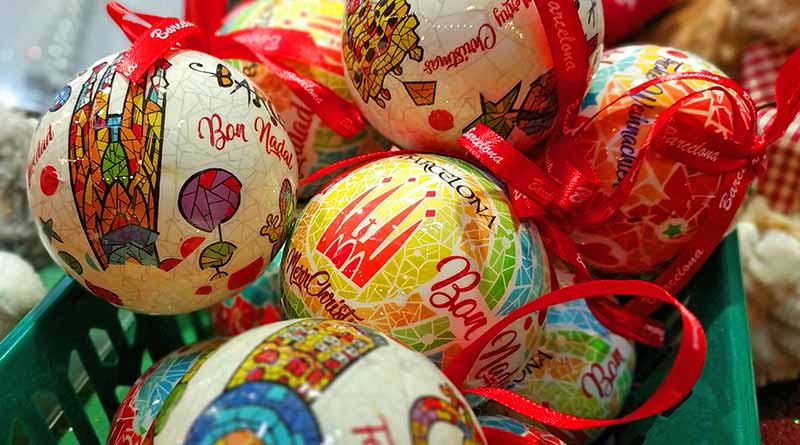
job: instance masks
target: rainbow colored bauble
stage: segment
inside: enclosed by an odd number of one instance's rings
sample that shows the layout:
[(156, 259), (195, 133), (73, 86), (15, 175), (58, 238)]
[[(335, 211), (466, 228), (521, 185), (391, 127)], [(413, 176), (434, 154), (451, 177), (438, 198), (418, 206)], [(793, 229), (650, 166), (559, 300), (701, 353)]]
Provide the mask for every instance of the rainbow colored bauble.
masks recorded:
[(29, 199), (43, 242), (58, 263), (90, 291), (116, 305), (140, 312), (174, 314), (199, 309), (229, 297), (257, 278), (272, 259), (285, 234), (287, 217), (292, 214), (296, 203), (297, 163), (291, 142), (269, 100), (240, 73), (221, 60), (197, 51), (173, 51), (155, 63), (141, 82), (133, 84), (115, 70), (116, 55), (104, 58), (83, 72), (59, 92), (35, 134), (28, 167)]
[[(541, 345), (537, 355), (543, 365), (539, 368), (532, 367), (527, 375), (512, 390), (533, 400), (547, 402), (551, 408), (573, 415), (592, 418), (614, 418), (620, 413), (630, 392), (633, 381), (636, 360), (635, 345), (630, 341), (611, 332), (599, 323), (583, 299), (553, 307), (548, 310), (545, 341)], [(589, 429), (580, 431), (558, 431), (559, 435), (572, 444), (589, 443), (602, 433), (603, 429)]]
[[(343, 74), (344, 67), (341, 57), (341, 29), (345, 6), (344, 0), (258, 0), (238, 7), (227, 16), (220, 32), (225, 33), (253, 27), (275, 27), (309, 32), (324, 58), (322, 66), (310, 66), (292, 62), (285, 63), (302, 75), (326, 86), (346, 100), (352, 100), (348, 91)], [(254, 62), (233, 60), (232, 65), (242, 70), (269, 96), (285, 124), (298, 158), (300, 179), (329, 164), (358, 155), (385, 149), (389, 144), (372, 128), (368, 126), (351, 138), (344, 138), (333, 131), (278, 78), (262, 65)], [(301, 198), (310, 198), (323, 183), (315, 182), (302, 188), (299, 194)]]
[[(511, 212), (508, 196), (492, 178), (469, 163), (445, 156), (409, 154), (379, 160), (357, 168), (328, 186), (309, 202), (297, 223), (285, 251), (282, 267), (283, 309), (288, 317), (316, 316), (357, 322), (385, 333), (446, 366), (458, 352), (505, 315), (549, 290), (549, 268), (537, 229), (532, 223), (520, 222)], [(499, 335), (489, 359), (476, 362), (469, 377), (468, 384), (502, 384), (524, 365), (541, 332), (543, 317), (534, 315), (521, 320)]]
[[(567, 414), (583, 417), (605, 419), (616, 417), (623, 407), (631, 390), (636, 364), (635, 345), (630, 341), (611, 332), (597, 320), (584, 300), (577, 300), (548, 308), (544, 336), (523, 370), (505, 387), (526, 398)], [(571, 445), (587, 444), (601, 435), (604, 429), (565, 430), (540, 424), (518, 414), (491, 400), (487, 405), (481, 407), (484, 412), (509, 416), (527, 425), (533, 425), (557, 435)], [(554, 260), (553, 267), (561, 287), (567, 287), (575, 284), (575, 277), (560, 260)]]
[[(645, 156), (633, 190), (618, 212), (601, 224), (572, 230), (571, 234), (586, 262), (599, 272), (642, 275), (652, 274), (684, 250), (700, 227), (705, 209), (711, 205), (721, 186), (721, 175), (703, 173), (650, 150)], [(653, 78), (668, 74), (698, 71), (705, 71), (724, 76), (716, 67), (694, 55), (674, 49), (649, 45), (623, 47), (606, 52), (582, 105), (581, 117), (589, 118), (610, 104), (589, 127), (580, 141), (581, 148), (598, 173), (605, 193), (609, 194), (630, 170), (657, 116), (682, 97), (712, 86), (708, 81), (692, 79), (673, 81), (652, 86), (631, 98), (612, 103), (628, 90)], [(704, 132), (710, 135), (731, 132), (731, 105), (722, 95), (707, 93), (682, 106), (681, 114), (694, 124), (666, 135), (680, 144), (681, 133)], [(702, 146), (691, 150), (704, 150)]]
[[(551, 132), (558, 109), (556, 94), (557, 81), (552, 54), (534, 2), (498, 0), (455, 0), (441, 1), (419, 0), (348, 0), (344, 25), (343, 54), (351, 94), (370, 123), (385, 136), (403, 148), (463, 152), (457, 143), (461, 134), (480, 122), (486, 124), (522, 151), (531, 149)], [(601, 52), (604, 32), (602, 4), (598, 1), (570, 2), (563, 14), (574, 14), (577, 6), (584, 32), (577, 38), (586, 37), (591, 56), (590, 66), (593, 70)]]
[(485, 445), (485, 440), (472, 411), (457, 390), (438, 369), (421, 355), (405, 348), (382, 334), (367, 328), (341, 321), (304, 319), (280, 322), (254, 329), (229, 340), (194, 364), (170, 393), (156, 416), (150, 435), (153, 445), (191, 444), (195, 445), (238, 444), (348, 445), (366, 442), (370, 439), (397, 445)]

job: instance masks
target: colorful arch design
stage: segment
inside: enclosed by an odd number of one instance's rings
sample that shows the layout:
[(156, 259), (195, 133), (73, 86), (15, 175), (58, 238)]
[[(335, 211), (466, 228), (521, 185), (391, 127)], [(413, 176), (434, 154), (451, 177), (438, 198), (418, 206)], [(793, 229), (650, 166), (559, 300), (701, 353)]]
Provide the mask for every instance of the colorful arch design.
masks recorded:
[(232, 438), (257, 438), (265, 444), (317, 445), (323, 442), (316, 419), (301, 396), (288, 387), (276, 382), (248, 382), (225, 393), (214, 401), (195, 421), (186, 438), (186, 443), (196, 445), (213, 445), (219, 443), (239, 443)]
[(412, 445), (431, 445), (429, 434), (434, 425), (438, 423), (445, 423), (456, 426), (464, 433), (463, 445), (482, 445), (481, 437), (474, 423), (469, 417), (469, 408), (456, 395), (455, 390), (446, 384), (441, 384), (440, 389), (446, 398), (441, 398), (433, 396), (422, 397), (416, 400), (411, 409), (410, 416), (410, 425)]
[[(384, 337), (360, 327), (331, 320), (303, 320), (291, 324), (271, 334), (248, 355), (231, 377), (225, 391), (207, 406), (190, 427), (185, 443), (204, 445), (216, 444), (234, 434), (262, 443), (271, 443), (299, 445), (315, 445), (321, 443), (318, 423), (310, 405), (318, 396), (351, 366), (368, 353), (388, 343)], [(276, 440), (276, 434), (286, 434), (287, 441)]]

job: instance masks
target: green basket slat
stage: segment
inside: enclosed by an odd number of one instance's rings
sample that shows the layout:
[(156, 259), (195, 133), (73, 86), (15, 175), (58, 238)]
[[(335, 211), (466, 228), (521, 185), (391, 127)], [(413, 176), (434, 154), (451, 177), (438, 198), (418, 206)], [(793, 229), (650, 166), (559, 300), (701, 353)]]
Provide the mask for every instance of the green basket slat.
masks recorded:
[[(724, 242), (689, 287), (690, 308), (702, 323), (706, 333), (708, 348), (707, 357), (701, 377), (688, 398), (676, 408), (667, 413), (620, 428), (615, 433), (615, 443), (619, 445), (672, 445), (676, 444), (709, 445), (725, 444), (740, 445), (760, 444), (760, 437), (756, 397), (744, 293), (741, 277), (737, 241), (734, 234)], [(654, 372), (638, 384), (630, 397), (629, 406), (638, 405), (657, 388), (671, 366), (676, 348), (672, 347), (667, 361), (658, 357), (650, 350), (641, 355), (644, 362), (658, 358), (661, 363)]]
[[(106, 439), (96, 434), (95, 426), (85, 411), (86, 394), (76, 392), (68, 376), (68, 366), (72, 350), (77, 354), (85, 371), (88, 384), (84, 389), (96, 395), (103, 409), (93, 415), (111, 419), (120, 403), (116, 391), (117, 386), (130, 386), (138, 378), (145, 350), (155, 361), (183, 344), (177, 323), (174, 317), (135, 316), (136, 334), (132, 345), (128, 344), (117, 314), (120, 310), (88, 294), (70, 278), (63, 278), (52, 290), (40, 305), (30, 312), (10, 334), (0, 342), (0, 406), (6, 411), (0, 420), (0, 444), (11, 444), (14, 422), (21, 421), (24, 433), (34, 445), (57, 444), (57, 438), (49, 431), (52, 426), (57, 432), (69, 427), (81, 445), (98, 444)], [(52, 393), (55, 397), (62, 412), (53, 426), (49, 424), (31, 399), (36, 392)], [(99, 329), (105, 332), (116, 357), (115, 363), (104, 363), (90, 337), (91, 329)]]
[(86, 412), (83, 405), (68, 379), (63, 379), (59, 383), (56, 395), (66, 417), (81, 445), (100, 445), (100, 442)]
[[(20, 421), (32, 445), (55, 445), (58, 441), (30, 398), (36, 391), (50, 391), (56, 395), (75, 436), (81, 445), (104, 443), (107, 426), (101, 427), (93, 419), (110, 419), (119, 404), (116, 387), (131, 385), (140, 374), (147, 354), (154, 362), (189, 341), (211, 336), (210, 319), (205, 311), (177, 317), (135, 316), (135, 334), (130, 345), (115, 308), (90, 295), (70, 279), (66, 278), (57, 284), (43, 302), (28, 315), (0, 344), (0, 405), (8, 415), (0, 416), (0, 445), (10, 444), (14, 421)], [(689, 397), (671, 412), (610, 430), (607, 434), (616, 445), (642, 445), (707, 444), (754, 445), (760, 443), (756, 402), (744, 297), (739, 269), (738, 248), (734, 235), (726, 240), (695, 279), (683, 297), (688, 299), (690, 308), (702, 322), (708, 337), (708, 356), (702, 375)], [(670, 344), (664, 349), (641, 348), (636, 381), (628, 406), (639, 404), (654, 391), (668, 370), (677, 344), (678, 335), (672, 335)], [(66, 376), (71, 350), (76, 350), (85, 368), (93, 392), (76, 393)], [(89, 337), (90, 329), (101, 329), (107, 333), (117, 357), (116, 363), (104, 363)], [(667, 314), (666, 331), (675, 333), (679, 327), (674, 314)], [(56, 424), (54, 432), (63, 433)]]
[(0, 421), (3, 425), (0, 429), (0, 444), (18, 445), (12, 442), (13, 438), (12, 424), (15, 420), (19, 420), (22, 425), (22, 429), (30, 444), (41, 445), (56, 445), (56, 439), (49, 429), (49, 425), (38, 411), (33, 405), (27, 404), (24, 405), (18, 404), (13, 407), (14, 411), (12, 416), (4, 415), (4, 419)]
[(103, 366), (92, 343), (87, 334), (80, 339), (76, 349), (79, 357), (86, 370), (88, 379), (94, 389), (97, 393), (104, 410), (111, 416), (115, 413), (119, 405), (114, 393), (114, 388), (118, 382), (119, 374)]

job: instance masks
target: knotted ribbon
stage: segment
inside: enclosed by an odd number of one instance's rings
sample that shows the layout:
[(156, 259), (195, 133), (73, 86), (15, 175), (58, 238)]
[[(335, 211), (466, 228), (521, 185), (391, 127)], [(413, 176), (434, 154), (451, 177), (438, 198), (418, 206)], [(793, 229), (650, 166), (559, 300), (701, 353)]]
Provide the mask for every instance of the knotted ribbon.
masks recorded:
[[(508, 185), (516, 213), (522, 217), (535, 218), (543, 229), (549, 250), (575, 269), (579, 281), (589, 280), (589, 273), (574, 243), (560, 228), (598, 225), (613, 217), (632, 192), (643, 160), (651, 150), (702, 172), (721, 176), (721, 191), (704, 215), (703, 228), (655, 281), (671, 293), (679, 292), (706, 261), (726, 232), (745, 197), (749, 184), (765, 170), (765, 147), (783, 134), (800, 108), (800, 89), (796, 81), (800, 72), (800, 49), (791, 56), (779, 74), (776, 84), (777, 114), (772, 123), (761, 136), (757, 130), (757, 110), (750, 96), (735, 81), (707, 72), (681, 73), (654, 78), (632, 89), (579, 125), (577, 112), (587, 81), (582, 65), (577, 69), (569, 63), (576, 55), (586, 53), (574, 47), (586, 47), (577, 12), (569, 0), (534, 0), (544, 23), (558, 78), (559, 115), (555, 132), (548, 141), (538, 162), (530, 160), (482, 123), (469, 131), (459, 140), (465, 149)], [(596, 175), (575, 148), (577, 139), (601, 113), (619, 101), (636, 95), (654, 85), (690, 79), (701, 80), (711, 84), (709, 88), (689, 93), (678, 100), (656, 118), (629, 171), (609, 196), (602, 192)], [(686, 131), (693, 116), (681, 113), (683, 105), (707, 93), (723, 95), (732, 109), (732, 134), (726, 136), (702, 131)], [(653, 300), (633, 300), (625, 306), (635, 324), (635, 314), (647, 316), (663, 304)], [(700, 144), (710, 147), (715, 155), (710, 157), (708, 152), (681, 148)], [(667, 136), (679, 131), (683, 144), (672, 144)], [(595, 306), (593, 310), (600, 320), (612, 317)], [(617, 316), (624, 312), (608, 303)], [(633, 324), (628, 327), (634, 331), (646, 327)], [(554, 24), (564, 25), (554, 29)]]
[(364, 122), (357, 108), (324, 85), (303, 76), (287, 66), (286, 62), (293, 62), (330, 69), (321, 52), (308, 32), (279, 28), (260, 27), (245, 29), (222, 35), (216, 33), (224, 12), (224, 3), (220, 9), (218, 0), (204, 2), (201, 7), (197, 2), (187, 3), (187, 13), (197, 17), (199, 24), (171, 17), (162, 17), (134, 12), (113, 1), (107, 4), (107, 12), (122, 31), (132, 42), (132, 46), (122, 54), (117, 64), (117, 70), (134, 82), (139, 82), (150, 67), (172, 49), (190, 49), (200, 51), (222, 59), (240, 59), (260, 63), (280, 79), (299, 100), (320, 117), (323, 122), (343, 137), (353, 137), (363, 128)]

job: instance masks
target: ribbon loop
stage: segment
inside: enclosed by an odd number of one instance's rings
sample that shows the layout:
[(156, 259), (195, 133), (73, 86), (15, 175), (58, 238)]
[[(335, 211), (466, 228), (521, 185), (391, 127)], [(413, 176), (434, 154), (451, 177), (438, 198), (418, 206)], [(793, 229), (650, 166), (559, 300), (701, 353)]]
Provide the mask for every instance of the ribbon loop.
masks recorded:
[(131, 42), (135, 41), (138, 36), (143, 33), (153, 25), (163, 19), (162, 17), (134, 12), (128, 9), (114, 0), (106, 4), (106, 10), (110, 17), (117, 25), (120, 29)]
[(680, 403), (690, 391), (700, 376), (704, 365), (706, 353), (706, 340), (702, 326), (694, 315), (669, 293), (659, 286), (643, 281), (596, 281), (574, 285), (554, 291), (520, 307), (498, 322), (461, 352), (444, 372), (462, 390), (467, 375), (483, 350), (496, 336), (510, 325), (520, 319), (552, 306), (581, 299), (602, 298), (606, 295), (622, 294), (654, 300), (674, 306), (679, 312), (683, 325), (683, 330), (676, 357), (662, 384), (644, 404), (632, 412), (618, 419), (591, 419), (568, 415), (543, 406), (503, 388), (483, 387), (463, 390), (463, 392), (475, 394), (499, 403), (517, 413), (545, 424), (568, 430), (612, 426), (639, 420), (665, 411)]
[[(655, 151), (689, 167), (710, 174), (722, 174), (737, 170), (750, 164), (755, 145), (750, 136), (746, 121), (742, 117), (738, 100), (726, 88), (714, 86), (709, 88), (691, 93), (681, 98), (660, 114), (650, 131), (648, 137), (640, 151), (647, 151), (652, 145)], [(683, 112), (684, 105), (700, 97), (717, 92), (725, 97), (734, 111), (733, 116), (738, 122), (733, 124), (734, 133), (730, 135), (707, 132), (704, 128), (696, 128), (698, 124), (705, 126), (705, 122), (699, 122), (696, 116)]]
[[(654, 150), (658, 153), (708, 175), (723, 176), (722, 185), (715, 202), (704, 213), (704, 221), (709, 221), (702, 232), (690, 241), (685, 249), (655, 281), (671, 292), (678, 292), (704, 263), (730, 226), (751, 182), (766, 171), (766, 146), (783, 132), (800, 109), (800, 87), (795, 80), (800, 74), (800, 49), (784, 64), (776, 84), (776, 96), (780, 98), (780, 111), (763, 136), (759, 136), (757, 126), (757, 109), (753, 100), (742, 87), (733, 80), (706, 71), (670, 74), (650, 79), (624, 93), (579, 125), (569, 122), (573, 117), (560, 108), (565, 117), (558, 132), (550, 139), (538, 163), (528, 159), (490, 129), (479, 126), (466, 133), (460, 142), (463, 147), (509, 186), (515, 212), (522, 218), (550, 219), (565, 227), (591, 226), (603, 223), (616, 214), (632, 193), (641, 167), (648, 153)], [(706, 89), (689, 91), (656, 117), (630, 168), (611, 192), (602, 192), (592, 166), (578, 154), (575, 141), (613, 105), (635, 96), (655, 85), (686, 80), (700, 80), (710, 84)], [(731, 110), (725, 129), (710, 130), (694, 115), (683, 111), (687, 103), (698, 99), (711, 100)], [(660, 307), (661, 303), (650, 300), (634, 300), (626, 304), (626, 308), (645, 317)], [(573, 242), (567, 239), (557, 243), (565, 245)], [(634, 322), (635, 317), (625, 317)], [(629, 329), (628, 335), (636, 333)]]
[(396, 156), (418, 154), (431, 154), (430, 152), (421, 150), (402, 150), (394, 148), (387, 151), (382, 151), (360, 155), (338, 161), (321, 168), (310, 175), (301, 180), (298, 187), (301, 188), (309, 184), (334, 174), (339, 173), (340, 175), (367, 163)]
[(800, 78), (800, 48), (790, 56), (779, 71), (777, 77), (775, 85), (776, 115), (768, 127), (764, 132), (764, 144), (768, 145), (780, 138), (786, 131), (800, 111), (800, 83), (797, 82)]
[(194, 23), (207, 33), (211, 34), (215, 33), (222, 26), (227, 6), (225, 1), (207, 0), (184, 0), (184, 16), (187, 21)]

